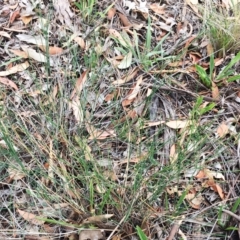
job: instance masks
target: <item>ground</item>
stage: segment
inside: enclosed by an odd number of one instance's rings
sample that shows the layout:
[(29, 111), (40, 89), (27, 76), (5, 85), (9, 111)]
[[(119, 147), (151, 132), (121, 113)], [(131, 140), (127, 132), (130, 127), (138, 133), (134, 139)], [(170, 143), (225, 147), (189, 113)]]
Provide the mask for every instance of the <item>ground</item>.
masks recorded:
[(88, 239), (169, 239), (239, 239), (240, 229), (240, 191), (239, 186), (240, 130), (240, 74), (240, 35), (239, 30), (240, 18), (238, 1), (183, 0), (179, 1), (124, 0), (120, 1), (74, 0), (33, 1), (27, 0), (0, 0), (0, 161), (0, 195), (1, 199), (0, 220), (0, 239), (48, 240), (53, 239), (79, 240)]

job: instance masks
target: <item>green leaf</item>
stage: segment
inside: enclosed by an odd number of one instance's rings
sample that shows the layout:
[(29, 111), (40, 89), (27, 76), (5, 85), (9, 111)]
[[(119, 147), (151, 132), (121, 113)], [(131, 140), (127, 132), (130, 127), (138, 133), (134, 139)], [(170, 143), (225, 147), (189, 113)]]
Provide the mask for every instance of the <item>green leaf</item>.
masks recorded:
[(238, 230), (238, 228), (234, 227), (228, 227), (224, 230), (231, 231)]
[(214, 56), (215, 55), (211, 54), (210, 59), (210, 79), (213, 80), (213, 73), (215, 64), (214, 61)]
[(163, 51), (151, 51), (153, 52), (149, 52), (146, 56), (146, 57), (150, 57), (156, 55), (162, 55), (163, 53)]
[(148, 24), (146, 36), (146, 50), (149, 51), (150, 51), (151, 47), (151, 39), (152, 35), (151, 26), (151, 20), (149, 16), (148, 18)]
[(140, 240), (148, 240), (147, 236), (145, 234), (142, 229), (138, 226), (136, 228), (138, 236), (139, 236)]
[(221, 79), (229, 76), (228, 71), (229, 69), (230, 71), (230, 67), (231, 69), (233, 65), (237, 63), (240, 59), (240, 51), (230, 62), (220, 73), (217, 77), (216, 79), (219, 80)]
[(227, 79), (227, 82), (232, 82), (240, 79), (240, 75), (234, 75), (236, 76), (232, 76)]
[(235, 202), (232, 208), (231, 207), (231, 212), (235, 213), (238, 208), (240, 204), (240, 198), (238, 198)]
[(206, 72), (201, 66), (197, 65), (196, 64), (196, 69), (199, 76), (202, 82), (206, 87), (210, 88), (212, 84), (211, 80)]
[(217, 105), (215, 103), (211, 103), (209, 104), (205, 107), (199, 110), (200, 115), (202, 115), (209, 111), (210, 111)]

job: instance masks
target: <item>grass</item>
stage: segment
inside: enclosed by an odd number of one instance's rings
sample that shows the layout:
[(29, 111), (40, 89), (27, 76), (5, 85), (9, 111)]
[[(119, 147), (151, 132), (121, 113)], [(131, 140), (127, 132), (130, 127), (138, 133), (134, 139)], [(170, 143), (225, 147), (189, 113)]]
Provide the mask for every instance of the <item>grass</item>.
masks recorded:
[[(229, 119), (221, 115), (220, 103), (207, 103), (201, 96), (201, 86), (188, 87), (200, 97), (182, 95), (174, 92), (175, 83), (169, 80), (167, 75), (158, 72), (169, 68), (169, 62), (181, 58), (176, 51), (165, 57), (166, 46), (171, 34), (167, 34), (158, 42), (152, 34), (153, 22), (149, 16), (144, 29), (132, 31), (126, 45), (115, 37), (104, 54), (99, 52), (94, 43), (104, 46), (106, 30), (101, 26), (90, 34), (87, 40), (93, 45), (88, 49), (80, 52), (74, 48), (61, 58), (58, 66), (55, 70), (48, 64), (43, 64), (33, 61), (27, 73), (33, 81), (28, 88), (24, 79), (18, 82), (19, 92), (14, 92), (0, 84), (1, 97), (2, 95), (0, 130), (2, 143), (0, 152), (1, 190), (3, 203), (1, 207), (1, 228), (9, 230), (1, 233), (3, 238), (14, 237), (30, 239), (31, 236), (61, 239), (65, 234), (65, 239), (77, 238), (80, 232), (84, 230), (104, 230), (107, 239), (130, 239), (137, 236), (141, 239), (163, 239), (173, 230), (173, 226), (180, 222), (181, 232), (176, 232), (176, 237), (185, 236), (193, 237), (198, 233), (206, 240), (208, 232), (218, 239), (231, 235), (224, 229), (215, 233), (213, 221), (218, 221), (223, 212), (213, 206), (221, 206), (235, 213), (239, 205), (239, 198), (221, 199), (216, 191), (212, 190), (218, 184), (226, 193), (231, 186), (238, 187), (230, 182), (216, 178), (210, 187), (206, 187), (208, 175), (201, 178), (187, 172), (192, 169), (196, 172), (206, 169), (223, 174), (230, 179), (235, 176), (226, 162), (236, 155), (236, 144), (240, 134), (229, 134), (228, 139), (216, 138), (215, 133), (220, 121)], [(91, 25), (106, 9), (101, 7), (96, 1), (82, 1), (76, 4), (81, 13), (85, 25)], [(119, 69), (112, 63), (117, 51), (124, 56), (131, 51), (133, 58), (131, 65), (123, 69)], [(197, 74), (197, 85), (204, 77), (208, 81), (203, 83), (209, 88), (213, 70), (211, 66), (210, 75), (203, 69), (199, 68)], [(73, 97), (72, 93), (80, 77), (86, 74), (86, 82)], [(193, 121), (184, 127), (170, 126), (166, 124), (176, 120), (180, 121), (189, 120)], [(228, 72), (238, 61), (239, 55), (218, 75), (228, 77)], [(138, 74), (122, 84), (112, 84), (117, 80), (126, 79), (136, 66)], [(230, 45), (224, 45), (222, 38), (214, 50), (224, 49), (225, 54), (231, 49)], [(209, 24), (208, 35), (213, 37), (214, 31)], [(235, 231), (236, 224), (231, 222), (231, 233)], [(142, 77), (143, 80), (136, 89), (136, 83)], [(164, 85), (169, 86), (169, 90), (160, 90)], [(8, 64), (19, 59), (8, 59)], [(221, 168), (214, 167), (220, 160)], [(195, 230), (197, 225), (201, 229), (200, 233)], [(123, 105), (124, 100), (129, 100), (129, 104)], [(163, 121), (155, 126), (147, 125)], [(206, 200), (210, 206), (207, 212)], [(108, 55), (112, 62), (105, 59)], [(187, 86), (186, 81), (180, 84)], [(199, 196), (205, 199), (200, 201)], [(132, 97), (135, 90), (137, 94)]]
[(220, 57), (225, 56), (229, 53), (237, 53), (240, 49), (239, 41), (240, 37), (239, 30), (240, 23), (239, 4), (235, 4), (232, 8), (230, 1), (229, 3), (229, 10), (223, 7), (218, 9), (212, 1), (207, 1), (206, 4), (204, 20), (207, 28), (207, 35), (213, 47), (214, 51)]

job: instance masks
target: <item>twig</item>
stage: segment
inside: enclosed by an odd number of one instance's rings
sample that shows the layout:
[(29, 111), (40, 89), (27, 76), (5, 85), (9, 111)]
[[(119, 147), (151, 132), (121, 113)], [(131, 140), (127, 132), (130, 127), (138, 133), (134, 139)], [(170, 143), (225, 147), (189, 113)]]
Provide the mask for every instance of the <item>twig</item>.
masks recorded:
[(233, 217), (239, 221), (240, 223), (240, 216), (236, 215), (236, 214), (228, 210), (222, 209), (222, 211)]
[(125, 215), (118, 224), (113, 230), (112, 232), (107, 239), (108, 240), (110, 240), (113, 235), (124, 221), (126, 217), (126, 215)]

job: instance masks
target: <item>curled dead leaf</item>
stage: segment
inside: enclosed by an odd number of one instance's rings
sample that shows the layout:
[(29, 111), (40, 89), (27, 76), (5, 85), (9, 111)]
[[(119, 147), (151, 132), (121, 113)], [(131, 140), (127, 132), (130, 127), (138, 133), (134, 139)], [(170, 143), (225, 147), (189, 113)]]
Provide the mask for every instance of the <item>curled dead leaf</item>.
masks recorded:
[(225, 122), (222, 122), (217, 129), (217, 133), (220, 138), (224, 137), (229, 131), (229, 127), (227, 126)]
[(14, 90), (18, 90), (18, 88), (16, 84), (12, 81), (9, 79), (4, 77), (0, 77), (0, 83), (1, 83), (14, 89)]
[(27, 61), (21, 64), (18, 64), (13, 67), (12, 67), (6, 71), (4, 71), (0, 72), (0, 76), (6, 76), (19, 72), (23, 71), (29, 67), (29, 63)]
[(85, 43), (84, 39), (80, 37), (75, 37), (74, 40), (81, 48), (81, 49), (85, 49), (86, 44)]
[(185, 128), (193, 124), (193, 121), (189, 120), (175, 120), (171, 121), (164, 123), (169, 127), (173, 129), (178, 129)]
[(217, 85), (213, 82), (212, 83), (212, 95), (213, 99), (219, 100), (219, 95), (220, 97), (219, 93), (219, 90)]
[(36, 214), (29, 213), (25, 211), (23, 211), (19, 209), (17, 209), (17, 211), (22, 218), (31, 223), (35, 225), (40, 225), (44, 224), (45, 221), (43, 220), (38, 219), (38, 216), (34, 215)]
[(116, 12), (116, 9), (114, 8), (110, 8), (108, 11), (107, 16), (108, 20), (111, 20), (114, 16)]
[(19, 50), (15, 49), (17, 50), (13, 49), (10, 49), (10, 52), (14, 53), (14, 54), (23, 58), (28, 58), (28, 54), (26, 52)]
[(93, 216), (88, 218), (83, 221), (84, 224), (89, 223), (100, 223), (105, 221), (114, 216), (113, 214), (105, 214), (103, 215), (99, 215)]
[[(61, 54), (63, 51), (63, 49), (55, 46), (49, 46), (48, 51), (51, 56), (52, 55)], [(44, 52), (46, 52), (47, 50), (46, 46), (42, 45), (39, 45), (39, 48)]]

